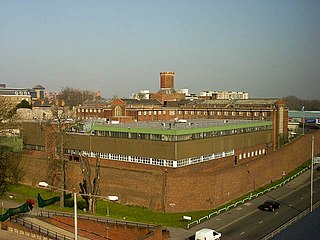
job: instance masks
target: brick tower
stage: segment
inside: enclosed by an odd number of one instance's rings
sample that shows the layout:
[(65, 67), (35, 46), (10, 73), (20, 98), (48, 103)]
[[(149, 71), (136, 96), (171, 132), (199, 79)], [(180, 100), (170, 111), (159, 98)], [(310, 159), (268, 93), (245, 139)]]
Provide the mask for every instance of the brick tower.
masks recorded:
[(174, 74), (176, 73), (172, 72), (160, 72), (160, 89), (174, 89)]

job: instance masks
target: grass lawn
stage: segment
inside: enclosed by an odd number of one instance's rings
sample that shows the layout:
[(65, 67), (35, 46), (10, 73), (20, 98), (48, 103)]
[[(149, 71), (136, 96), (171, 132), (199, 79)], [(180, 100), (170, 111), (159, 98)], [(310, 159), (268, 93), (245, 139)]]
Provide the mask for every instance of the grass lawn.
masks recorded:
[[(157, 225), (184, 228), (190, 221), (182, 221), (184, 215), (192, 216), (192, 220), (200, 218), (212, 212), (213, 211), (204, 211), (185, 213), (170, 213), (154, 212), (147, 208), (138, 206), (122, 205), (117, 203), (101, 200), (99, 200), (97, 204), (96, 215), (99, 216), (109, 217), (113, 219), (138, 222), (148, 224), (153, 224)], [(48, 199), (55, 196), (59, 196), (59, 192), (54, 192), (41, 188), (35, 188), (24, 185), (15, 185), (10, 187), (7, 193), (3, 196), (0, 199), (12, 200), (9, 195), (13, 196), (13, 200), (22, 204), (28, 199), (34, 199), (37, 206), (37, 196), (39, 192), (43, 199)], [(58, 201), (56, 204), (45, 207), (44, 210), (48, 209), (49, 210), (61, 211), (73, 213), (73, 198), (67, 200), (65, 204), (65, 208), (61, 209)], [(79, 208), (84, 205), (84, 200), (78, 195), (78, 214), (88, 214), (87, 212)]]

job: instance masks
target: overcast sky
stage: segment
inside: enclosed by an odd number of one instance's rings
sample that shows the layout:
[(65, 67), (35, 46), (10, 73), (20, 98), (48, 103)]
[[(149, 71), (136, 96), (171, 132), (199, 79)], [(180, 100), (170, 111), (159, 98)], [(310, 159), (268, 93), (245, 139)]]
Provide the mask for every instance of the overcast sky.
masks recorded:
[(154, 92), (159, 90), (159, 72), (164, 71), (175, 71), (175, 89), (188, 88), (190, 92), (197, 94), (204, 90), (246, 91), (250, 97), (282, 97), (293, 95), (305, 99), (320, 99), (320, 0), (312, 0), (162, 0), (61, 0), (0, 0), (0, 83), (5, 83), (9, 87), (31, 88), (40, 83), (48, 91), (59, 91), (63, 88), (71, 87), (83, 90), (99, 90), (105, 98), (114, 96), (127, 97), (141, 89), (148, 89)]

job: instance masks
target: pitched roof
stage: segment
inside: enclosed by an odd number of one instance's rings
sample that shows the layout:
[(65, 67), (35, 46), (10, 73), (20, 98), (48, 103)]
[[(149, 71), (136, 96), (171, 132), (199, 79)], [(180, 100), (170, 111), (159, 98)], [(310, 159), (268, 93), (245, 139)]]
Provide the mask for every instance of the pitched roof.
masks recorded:
[(45, 88), (42, 86), (38, 84), (39, 85), (34, 86), (33, 89), (40, 89), (44, 90)]

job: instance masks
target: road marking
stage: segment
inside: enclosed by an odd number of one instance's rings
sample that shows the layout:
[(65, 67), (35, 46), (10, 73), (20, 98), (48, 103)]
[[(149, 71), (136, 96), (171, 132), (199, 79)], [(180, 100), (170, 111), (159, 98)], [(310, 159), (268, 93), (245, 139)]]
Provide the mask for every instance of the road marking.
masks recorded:
[(214, 220), (220, 221), (221, 219), (222, 218), (217, 218)]
[(236, 210), (242, 210), (244, 208), (240, 207), (237, 207)]
[(259, 222), (259, 224), (263, 223), (263, 220)]
[(249, 206), (253, 204), (250, 202), (248, 202), (243, 204), (246, 206)]
[(240, 235), (242, 235), (246, 232), (241, 232)]
[[(235, 220), (230, 222), (222, 227), (216, 230), (220, 230), (220, 231), (233, 224), (236, 222), (240, 221), (246, 217), (247, 217), (254, 213), (258, 211), (262, 211), (258, 209), (256, 209), (252, 211)], [(279, 200), (283, 199), (287, 196), (293, 193), (293, 192), (299, 190), (304, 187), (308, 185), (310, 185), (310, 183), (306, 183), (302, 185), (301, 185), (294, 190), (294, 191), (290, 191), (286, 194), (278, 198)], [(252, 203), (251, 203), (247, 202), (249, 203), (245, 203), (242, 205), (252, 205)], [(320, 176), (319, 178), (317, 178), (313, 181), (318, 181), (320, 178)], [(265, 196), (264, 194), (263, 196)]]

